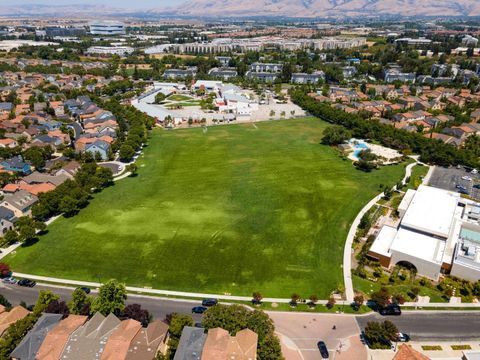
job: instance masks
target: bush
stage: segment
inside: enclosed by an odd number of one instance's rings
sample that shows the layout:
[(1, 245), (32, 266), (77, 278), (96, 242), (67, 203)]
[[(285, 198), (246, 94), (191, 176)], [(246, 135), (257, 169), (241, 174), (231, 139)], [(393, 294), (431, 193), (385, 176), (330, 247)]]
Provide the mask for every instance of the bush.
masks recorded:
[(328, 309), (332, 309), (334, 306), (336, 302), (334, 298), (332, 297), (330, 297), (326, 305), (326, 306)]

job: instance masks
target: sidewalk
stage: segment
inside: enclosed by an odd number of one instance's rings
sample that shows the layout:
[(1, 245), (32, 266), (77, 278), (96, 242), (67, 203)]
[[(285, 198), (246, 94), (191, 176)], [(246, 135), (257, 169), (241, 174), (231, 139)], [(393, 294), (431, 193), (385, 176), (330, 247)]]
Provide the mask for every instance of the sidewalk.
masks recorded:
[[(352, 246), (357, 230), (358, 226), (363, 216), (383, 197), (384, 193), (382, 192), (374, 198), (366, 205), (362, 209), (357, 215), (350, 228), (346, 241), (344, 249), (343, 266), (343, 270), (345, 290), (345, 296), (348, 303), (353, 302), (354, 294), (351, 271)], [(405, 174), (402, 180), (402, 183), (405, 184), (407, 179), (411, 176), (412, 169), (417, 163), (417, 161), (406, 166), (405, 170)]]

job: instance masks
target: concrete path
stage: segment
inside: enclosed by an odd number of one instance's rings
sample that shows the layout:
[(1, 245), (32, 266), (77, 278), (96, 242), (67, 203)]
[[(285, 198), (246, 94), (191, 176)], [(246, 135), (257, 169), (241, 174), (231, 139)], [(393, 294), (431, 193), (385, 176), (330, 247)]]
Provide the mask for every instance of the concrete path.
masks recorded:
[[(347, 236), (344, 249), (343, 266), (343, 271), (345, 291), (345, 295), (347, 302), (351, 303), (354, 299), (354, 293), (352, 280), (351, 273), (351, 264), (352, 250), (353, 241), (355, 237), (358, 227), (362, 218), (384, 195), (383, 191), (374, 198), (366, 205), (362, 209), (357, 215), (351, 226)], [(412, 168), (418, 163), (414, 162), (406, 166), (405, 171), (405, 175), (403, 179), (402, 178), (402, 183), (405, 184), (407, 179), (411, 176)]]

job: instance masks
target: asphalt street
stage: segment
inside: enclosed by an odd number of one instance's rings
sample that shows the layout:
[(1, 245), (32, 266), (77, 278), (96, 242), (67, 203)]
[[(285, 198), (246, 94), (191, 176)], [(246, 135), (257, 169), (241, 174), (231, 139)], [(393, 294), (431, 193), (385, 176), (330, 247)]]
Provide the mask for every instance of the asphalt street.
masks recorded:
[(363, 330), (369, 321), (377, 321), (390, 320), (395, 323), (399, 330), (410, 335), (412, 340), (417, 341), (423, 341), (427, 340), (434, 341), (453, 341), (480, 340), (480, 312), (474, 311), (465, 311), (437, 312), (429, 310), (420, 312), (404, 312), (399, 316), (382, 316), (377, 313), (357, 317), (358, 326)]
[[(127, 304), (137, 303), (147, 310), (153, 315), (155, 319), (164, 319), (169, 314), (174, 312), (193, 315), (195, 321), (201, 321), (201, 315), (191, 314), (192, 307), (201, 305), (201, 301), (177, 300), (159, 299), (161, 298), (137, 296), (129, 294), (127, 300)], [(38, 294), (40, 290), (47, 289), (52, 291), (61, 297), (61, 300), (69, 301), (72, 293), (73, 289), (68, 289), (61, 287), (54, 287), (42, 285), (37, 285), (33, 288), (23, 287), (16, 285), (9, 285), (0, 283), (0, 294), (6, 297), (9, 302), (13, 305), (18, 305), (22, 300), (28, 305), (35, 304)], [(92, 291), (91, 296), (96, 294)]]

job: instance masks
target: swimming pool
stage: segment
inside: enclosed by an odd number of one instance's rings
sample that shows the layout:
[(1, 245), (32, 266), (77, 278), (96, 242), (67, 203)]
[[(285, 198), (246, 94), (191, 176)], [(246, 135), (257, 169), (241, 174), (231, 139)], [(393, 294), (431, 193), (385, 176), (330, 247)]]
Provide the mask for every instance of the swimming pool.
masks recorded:
[(364, 143), (351, 143), (352, 147), (353, 147), (354, 151), (352, 156), (357, 160), (359, 160), (359, 155), (361, 151), (368, 149), (368, 146)]
[(480, 243), (480, 232), (475, 231), (462, 227), (460, 233), (460, 237), (463, 239), (469, 240), (475, 242)]

